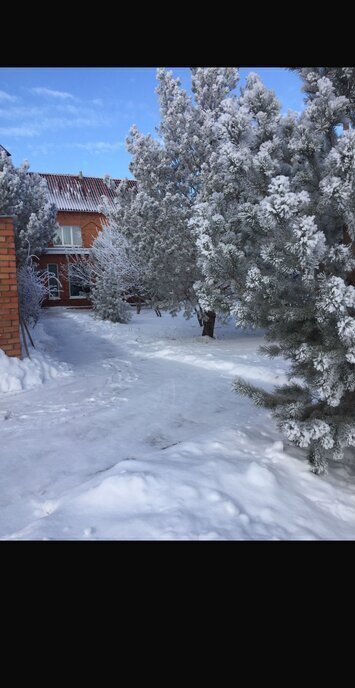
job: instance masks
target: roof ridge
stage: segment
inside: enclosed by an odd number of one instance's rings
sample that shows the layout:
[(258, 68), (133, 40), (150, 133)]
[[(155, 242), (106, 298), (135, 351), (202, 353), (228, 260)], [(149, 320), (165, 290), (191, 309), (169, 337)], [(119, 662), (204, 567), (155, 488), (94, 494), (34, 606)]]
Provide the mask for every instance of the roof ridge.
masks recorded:
[[(82, 175), (81, 178), (79, 174), (67, 173), (42, 172), (31, 171), (30, 174), (36, 174), (48, 176), (54, 176), (59, 177), (61, 176), (88, 179), (96, 179), (104, 181), (105, 176), (106, 177), (111, 175), (96, 176), (88, 175)], [(123, 178), (119, 178), (109, 177), (115, 181), (125, 181), (123, 180), (132, 181), (137, 181), (133, 179)]]
[[(50, 199), (56, 205), (57, 210), (70, 211), (82, 211), (99, 212), (98, 208), (102, 206), (102, 199), (106, 198), (108, 203), (113, 206), (117, 190), (125, 180), (112, 178), (114, 183), (110, 184), (108, 179), (104, 177), (81, 177), (78, 175), (68, 174), (46, 173), (42, 172), (40, 173), (31, 173), (42, 176), (47, 185)], [(127, 186), (133, 190), (137, 189), (137, 180), (127, 180)]]

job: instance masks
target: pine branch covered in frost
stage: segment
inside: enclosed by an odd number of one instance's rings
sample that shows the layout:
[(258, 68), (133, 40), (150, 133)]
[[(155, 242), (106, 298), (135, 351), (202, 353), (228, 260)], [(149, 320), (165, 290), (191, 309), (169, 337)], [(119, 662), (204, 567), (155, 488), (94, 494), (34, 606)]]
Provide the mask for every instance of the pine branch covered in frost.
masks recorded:
[(354, 242), (355, 192), (355, 139), (353, 129), (340, 131), (339, 125), (354, 121), (355, 103), (355, 70), (346, 68), (309, 68), (301, 70), (308, 96), (306, 109), (292, 128), (282, 146), (288, 165), (284, 174), (273, 176), (256, 209), (259, 256), (251, 253), (246, 258), (245, 276), (234, 311), (244, 324), (266, 327), (266, 339), (274, 344), (264, 350), (270, 355), (281, 355), (290, 361), (289, 378), (302, 379), (299, 388), (292, 383), (269, 394), (246, 385), (236, 384), (239, 391), (272, 410), (280, 427), (289, 440), (306, 449), (314, 472), (325, 472), (328, 460), (354, 459), (355, 433), (355, 248)]
[(14, 225), (16, 256), (19, 265), (26, 264), (29, 244), (31, 254), (40, 255), (45, 249), (53, 238), (57, 227), (56, 220), (56, 206), (49, 201), (46, 180), (35, 174), (28, 174), (29, 165), (26, 161), (19, 169), (14, 166), (11, 160), (4, 152), (0, 152), (0, 215), (9, 215), (14, 216)]

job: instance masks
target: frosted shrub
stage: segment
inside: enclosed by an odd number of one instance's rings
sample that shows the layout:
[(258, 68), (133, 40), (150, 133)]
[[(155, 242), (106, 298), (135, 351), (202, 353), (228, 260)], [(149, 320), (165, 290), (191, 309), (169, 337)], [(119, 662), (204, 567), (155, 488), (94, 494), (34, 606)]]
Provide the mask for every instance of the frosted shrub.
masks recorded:
[(28, 324), (34, 326), (37, 322), (40, 316), (41, 308), (44, 299), (48, 297), (49, 290), (48, 287), (48, 276), (39, 271), (32, 258), (28, 258), (26, 263), (21, 266), (17, 271), (17, 277), (19, 304), (20, 315), (23, 321)]

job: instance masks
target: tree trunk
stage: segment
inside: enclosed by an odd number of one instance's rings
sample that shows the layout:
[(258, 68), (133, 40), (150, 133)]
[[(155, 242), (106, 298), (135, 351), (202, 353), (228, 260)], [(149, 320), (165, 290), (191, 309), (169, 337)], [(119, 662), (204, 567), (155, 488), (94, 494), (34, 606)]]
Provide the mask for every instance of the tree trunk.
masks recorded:
[[(352, 254), (355, 258), (355, 242), (353, 242), (348, 232), (348, 228), (345, 223), (343, 226), (343, 243), (347, 245), (351, 245)], [(355, 269), (347, 275), (347, 279), (346, 281), (348, 285), (355, 286)], [(350, 129), (349, 122), (347, 121), (343, 123), (343, 131), (347, 131)]]
[(215, 312), (211, 311), (206, 311), (208, 312), (204, 312), (204, 318), (202, 336), (208, 336), (212, 338), (214, 337), (214, 328), (216, 315)]
[(29, 352), (27, 344), (26, 336), (25, 332), (22, 318), (20, 316), (20, 323), (22, 335), (23, 342), (26, 354), (28, 358), (31, 358)]
[(198, 308), (194, 307), (194, 308), (200, 327), (203, 327), (203, 314), (201, 309), (199, 306)]
[[(355, 242), (352, 241), (350, 236), (348, 232), (348, 227), (344, 223), (343, 230), (343, 243), (347, 245), (351, 245), (352, 253), (355, 259)], [(349, 285), (355, 286), (355, 270), (352, 270), (347, 276), (346, 283)]]

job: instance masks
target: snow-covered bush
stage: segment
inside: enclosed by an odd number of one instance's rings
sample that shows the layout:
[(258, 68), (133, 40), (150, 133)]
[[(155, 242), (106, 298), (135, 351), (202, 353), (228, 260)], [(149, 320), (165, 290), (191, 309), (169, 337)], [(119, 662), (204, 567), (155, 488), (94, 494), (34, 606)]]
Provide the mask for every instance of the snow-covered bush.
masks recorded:
[(91, 296), (93, 307), (96, 313), (100, 318), (109, 320), (113, 322), (126, 323), (132, 318), (132, 309), (127, 302), (123, 300), (119, 282), (116, 279), (115, 271), (108, 269), (96, 280), (92, 288)]
[(127, 323), (132, 316), (132, 310), (126, 299), (131, 295), (141, 291), (141, 270), (135, 257), (130, 243), (118, 230), (116, 225), (111, 222), (98, 235), (94, 241), (89, 255), (80, 255), (68, 256), (67, 265), (62, 268), (61, 274), (64, 279), (68, 280), (69, 274), (71, 282), (81, 287), (89, 294), (94, 309), (99, 317), (116, 322)]
[(48, 275), (38, 270), (36, 265), (30, 256), (26, 263), (20, 266), (17, 271), (17, 277), (19, 304), (20, 315), (22, 320), (29, 325), (35, 326), (40, 316), (41, 307), (44, 299), (48, 297), (49, 292), (48, 279)]
[(132, 316), (132, 311), (126, 300), (132, 289), (139, 285), (140, 277), (139, 266), (132, 254), (132, 249), (129, 241), (120, 233), (115, 225), (111, 223), (100, 232), (93, 244), (91, 253), (92, 269), (92, 283), (91, 296), (94, 309), (100, 317), (116, 322), (127, 323)]

